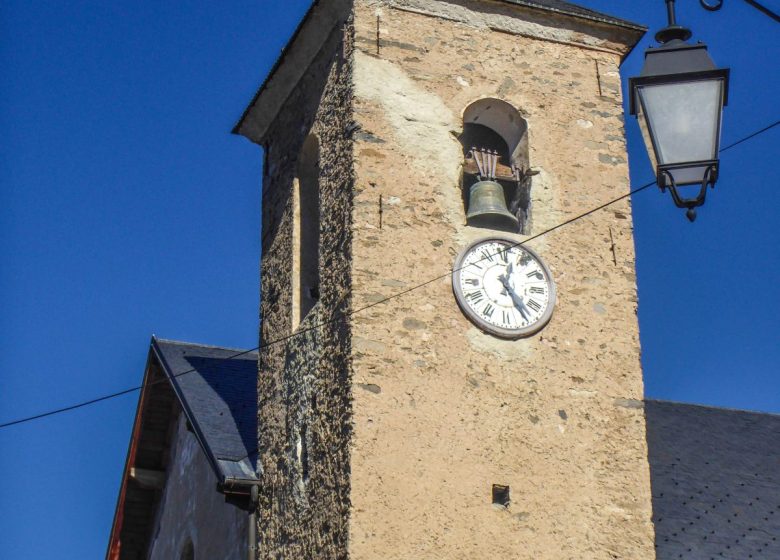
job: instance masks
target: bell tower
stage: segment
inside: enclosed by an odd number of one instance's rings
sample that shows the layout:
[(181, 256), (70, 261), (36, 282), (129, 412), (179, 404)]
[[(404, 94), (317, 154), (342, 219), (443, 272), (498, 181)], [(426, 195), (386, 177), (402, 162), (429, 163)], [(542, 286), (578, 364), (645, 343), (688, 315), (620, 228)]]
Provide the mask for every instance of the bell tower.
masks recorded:
[(631, 213), (627, 199), (541, 236), (545, 231), (629, 191), (619, 66), (645, 28), (559, 0), (321, 0), (315, 2), (235, 130), (264, 150), (258, 436), (262, 485), (258, 512), (259, 558), (441, 559), (508, 558), (530, 560), (654, 558)]

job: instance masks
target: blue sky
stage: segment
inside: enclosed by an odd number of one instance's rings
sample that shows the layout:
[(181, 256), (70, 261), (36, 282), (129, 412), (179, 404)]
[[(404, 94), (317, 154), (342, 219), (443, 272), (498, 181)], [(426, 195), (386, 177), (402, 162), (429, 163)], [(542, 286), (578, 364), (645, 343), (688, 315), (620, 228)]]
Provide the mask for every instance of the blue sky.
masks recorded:
[[(307, 0), (164, 3), (127, 0), (54, 2), (5, 0), (0, 7), (0, 128), (3, 134), (0, 155), (0, 423), (139, 384), (151, 335), (246, 348), (257, 346), (261, 156), (256, 146), (229, 133), (307, 7)], [(721, 179), (694, 225), (663, 195), (653, 188), (634, 197), (644, 372), (648, 397), (780, 413), (779, 275), (778, 190), (779, 127), (724, 154)], [(137, 396), (130, 395), (63, 415), (0, 430), (0, 557), (5, 559), (98, 558), (104, 554)], [(728, 0), (722, 13), (705, 13), (695, 0), (680, 0), (679, 19), (694, 28), (695, 38), (705, 40), (718, 64), (732, 67), (732, 89), (723, 132), (725, 144), (780, 119), (777, 25), (739, 0)], [(658, 28), (665, 22), (663, 1), (583, 0), (582, 4)], [(627, 120), (633, 186), (647, 183), (653, 175), (633, 118)], [(638, 73), (649, 35), (623, 66), (624, 78)], [(765, 1), (780, 10), (780, 0)]]

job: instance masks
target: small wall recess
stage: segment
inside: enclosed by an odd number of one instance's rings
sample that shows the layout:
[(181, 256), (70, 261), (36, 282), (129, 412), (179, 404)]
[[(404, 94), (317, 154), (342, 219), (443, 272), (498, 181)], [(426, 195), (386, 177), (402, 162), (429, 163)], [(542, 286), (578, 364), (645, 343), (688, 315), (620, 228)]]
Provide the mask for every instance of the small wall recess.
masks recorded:
[(493, 505), (504, 508), (508, 508), (510, 504), (510, 487), (503, 485), (496, 485), (495, 483), (492, 487), (492, 501)]

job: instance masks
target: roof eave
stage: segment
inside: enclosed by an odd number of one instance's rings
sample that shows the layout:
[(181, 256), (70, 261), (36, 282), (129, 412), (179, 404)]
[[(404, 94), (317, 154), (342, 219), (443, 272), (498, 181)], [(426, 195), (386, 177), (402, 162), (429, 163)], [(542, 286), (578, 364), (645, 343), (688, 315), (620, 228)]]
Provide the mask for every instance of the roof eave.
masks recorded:
[(592, 15), (579, 12), (556, 8), (551, 6), (545, 6), (523, 0), (496, 0), (500, 2), (509, 3), (539, 10), (561, 14), (571, 17), (597, 22), (617, 27), (622, 27), (634, 31), (641, 32), (643, 36), (648, 30), (647, 26), (619, 18), (612, 17), (605, 14), (600, 14), (593, 11)]
[[(261, 144), (271, 121), (303, 74), (337, 24), (344, 21), (344, 17), (353, 0), (315, 0), (302, 19), (263, 83), (232, 130), (233, 134), (241, 134), (254, 143)], [(260, 123), (252, 122), (252, 116), (264, 95), (270, 108), (262, 111), (260, 117), (256, 118)], [(289, 75), (282, 77), (285, 84), (278, 93), (271, 90), (277, 78), (286, 71)], [(311, 41), (301, 41), (304, 31), (313, 36)], [(286, 64), (290, 58), (300, 58), (293, 66)]]
[[(129, 477), (130, 464), (134, 457), (135, 448), (137, 444), (141, 426), (140, 420), (143, 410), (147, 387), (150, 385), (147, 383), (151, 369), (151, 362), (153, 358), (152, 348), (150, 346), (144, 371), (144, 376), (134, 418), (133, 426), (127, 452), (113, 519), (106, 554), (106, 560), (112, 560), (112, 552), (118, 541), (119, 534), (122, 529), (121, 525), (122, 521), (120, 513), (124, 506), (124, 500)], [(152, 345), (154, 342), (154, 335), (152, 338)]]
[(246, 118), (269, 83), (285, 60), (286, 55), (289, 51), (291, 46), (300, 34), (305, 24), (321, 0), (315, 0), (313, 2), (299, 23), (290, 39), (283, 48), (279, 56), (267, 76), (233, 128), (231, 132), (234, 134), (242, 134), (240, 130)]
[(542, 5), (525, 0), (493, 0), (500, 3), (516, 5), (523, 8), (545, 12), (581, 20), (586, 22), (590, 25), (596, 24), (610, 27), (614, 27), (622, 29), (632, 35), (631, 40), (624, 42), (626, 49), (621, 55), (621, 64), (634, 50), (649, 29), (647, 26), (630, 21), (599, 14), (595, 12), (591, 15), (575, 11), (565, 10), (549, 6)]

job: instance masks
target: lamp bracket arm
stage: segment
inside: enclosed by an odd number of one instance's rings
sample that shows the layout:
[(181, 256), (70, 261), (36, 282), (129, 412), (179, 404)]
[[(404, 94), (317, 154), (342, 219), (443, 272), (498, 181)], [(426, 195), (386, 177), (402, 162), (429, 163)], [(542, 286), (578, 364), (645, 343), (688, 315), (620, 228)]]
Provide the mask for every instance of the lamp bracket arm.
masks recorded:
[[(780, 24), (780, 15), (756, 0), (742, 0), (745, 2), (766, 15)], [(724, 4), (725, 0), (700, 0), (701, 6), (705, 9), (712, 12), (721, 10)]]

